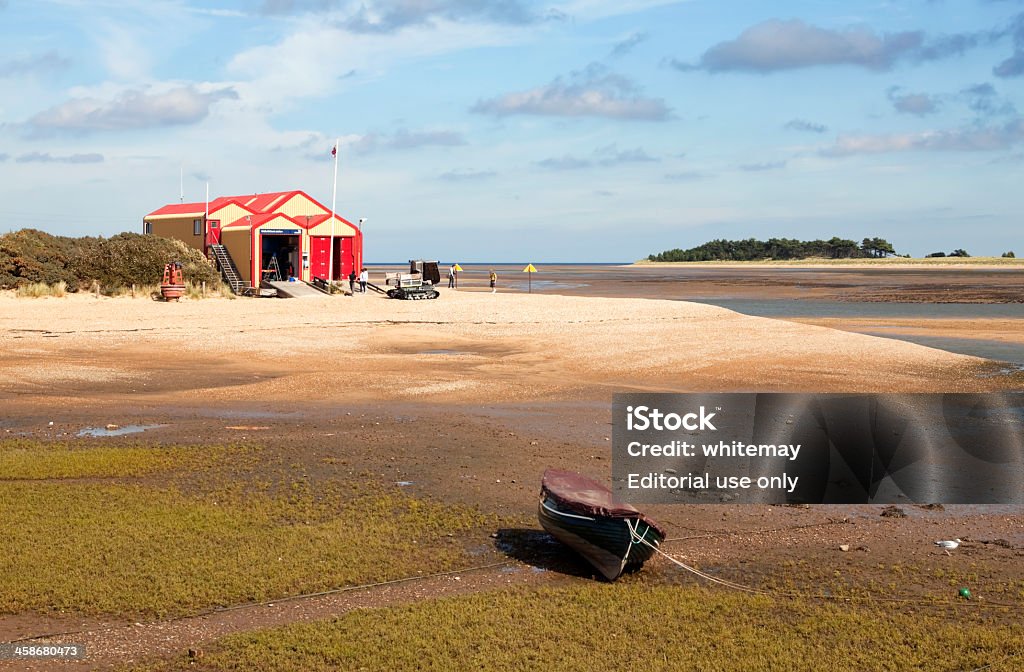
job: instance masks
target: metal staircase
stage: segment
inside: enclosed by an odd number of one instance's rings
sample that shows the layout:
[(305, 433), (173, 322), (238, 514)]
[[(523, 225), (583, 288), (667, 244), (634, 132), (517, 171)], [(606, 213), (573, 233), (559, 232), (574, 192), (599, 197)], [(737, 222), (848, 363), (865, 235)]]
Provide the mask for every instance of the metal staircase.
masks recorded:
[(224, 280), (235, 294), (243, 294), (246, 288), (246, 284), (242, 279), (236, 267), (230, 254), (224, 245), (220, 244), (214, 244), (209, 246)]

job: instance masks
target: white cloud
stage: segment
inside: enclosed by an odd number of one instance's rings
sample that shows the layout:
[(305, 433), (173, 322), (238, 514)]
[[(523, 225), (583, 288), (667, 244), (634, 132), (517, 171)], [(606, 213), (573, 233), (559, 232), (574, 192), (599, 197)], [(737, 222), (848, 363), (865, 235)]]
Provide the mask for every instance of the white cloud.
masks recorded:
[(33, 136), (42, 136), (60, 132), (84, 133), (102, 131), (112, 131), (192, 124), (202, 120), (209, 114), (211, 106), (220, 99), (237, 98), (237, 94), (230, 88), (224, 88), (201, 91), (192, 85), (173, 88), (162, 91), (126, 90), (109, 100), (88, 97), (72, 99), (62, 104), (39, 113), (28, 120), (27, 127)]
[(97, 153), (80, 153), (68, 155), (52, 155), (47, 152), (30, 152), (18, 156), (14, 161), (18, 163), (55, 163), (78, 164), (99, 163), (104, 161), (104, 155)]
[(901, 93), (898, 88), (893, 88), (888, 91), (888, 97), (894, 108), (897, 112), (919, 116), (925, 116), (937, 112), (939, 107), (939, 101), (934, 97), (924, 93), (909, 94)]
[(478, 102), (470, 111), (501, 117), (511, 115), (528, 115), (574, 117), (599, 117), (622, 120), (665, 121), (672, 117), (672, 112), (663, 99), (642, 97), (634, 83), (624, 76), (614, 74), (598, 64), (592, 64), (583, 70), (571, 73), (567, 78), (559, 77), (547, 85), (521, 92), (510, 93), (493, 99)]
[(0, 78), (7, 77), (13, 77), (65, 69), (70, 66), (70, 61), (52, 50), (42, 54), (15, 58), (0, 62)]
[(412, 131), (405, 129), (400, 129), (393, 133), (371, 133), (364, 135), (348, 144), (357, 153), (363, 154), (381, 150), (406, 150), (415, 149), (427, 146), (460, 146), (466, 144), (465, 138), (458, 132), (447, 130), (423, 131)]
[(822, 150), (821, 155), (833, 157), (842, 157), (860, 154), (873, 154), (912, 151), (934, 151), (975, 152), (998, 151), (1008, 149), (1024, 141), (1024, 119), (1019, 118), (1000, 126), (982, 126), (951, 130), (929, 131), (919, 133), (899, 134), (853, 135), (840, 136), (832, 147)]
[(837, 30), (818, 27), (797, 19), (785, 20), (771, 19), (749, 27), (734, 39), (721, 42), (707, 50), (695, 65), (672, 61), (673, 65), (681, 70), (702, 69), (712, 72), (735, 71), (769, 72), (825, 65), (852, 65), (874, 70), (888, 70), (900, 59), (935, 60), (962, 53), (992, 37), (983, 33), (966, 33), (943, 36), (929, 40), (922, 30), (880, 34), (867, 27), (853, 27)]

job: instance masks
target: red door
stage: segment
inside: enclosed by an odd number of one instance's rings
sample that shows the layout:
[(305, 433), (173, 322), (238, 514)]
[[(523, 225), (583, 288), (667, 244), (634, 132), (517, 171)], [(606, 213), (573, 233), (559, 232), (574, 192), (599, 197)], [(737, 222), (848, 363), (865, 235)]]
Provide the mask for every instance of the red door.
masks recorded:
[(206, 244), (207, 246), (216, 244), (220, 244), (221, 236), (220, 220), (207, 220), (207, 235)]
[(329, 249), (328, 245), (329, 237), (321, 236), (310, 236), (310, 261), (311, 279), (319, 277), (327, 280), (329, 273)]

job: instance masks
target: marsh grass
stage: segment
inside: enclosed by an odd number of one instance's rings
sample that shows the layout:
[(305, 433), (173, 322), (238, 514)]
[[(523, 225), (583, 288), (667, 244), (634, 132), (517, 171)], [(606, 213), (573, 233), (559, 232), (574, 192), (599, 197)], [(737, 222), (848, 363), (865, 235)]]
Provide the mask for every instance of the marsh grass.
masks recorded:
[(197, 668), (185, 656), (132, 669), (148, 672), (184, 669), (276, 671), (367, 670), (664, 670), (862, 670), (867, 671), (972, 669), (998, 661), (1015, 661), (1024, 627), (987, 623), (983, 613), (963, 605), (953, 619), (885, 604), (805, 602), (690, 587), (649, 586), (637, 584), (588, 584), (553, 590), (518, 590), (441, 599), (402, 607), (352, 612), (336, 619), (230, 636), (207, 649)]
[(64, 444), (11, 441), (0, 444), (0, 520), (5, 521), (0, 567), (0, 613), (42, 612), (149, 617), (187, 614), (210, 608), (443, 570), (469, 563), (462, 545), (453, 540), (494, 529), (497, 519), (472, 509), (422, 501), (367, 478), (312, 483), (303, 478), (252, 483), (245, 477), (265, 458), (256, 447), (237, 446), (195, 448)]
[(0, 441), (0, 482), (7, 480), (138, 477), (162, 471), (197, 469), (210, 466), (223, 458), (229, 449), (222, 447), (124, 445), (119, 446), (91, 445), (84, 443), (46, 443), (27, 439)]
[(16, 292), (16, 296), (20, 298), (62, 297), (66, 295), (68, 284), (64, 281), (60, 281), (53, 284), (49, 284), (42, 282), (36, 282), (23, 284), (17, 287)]

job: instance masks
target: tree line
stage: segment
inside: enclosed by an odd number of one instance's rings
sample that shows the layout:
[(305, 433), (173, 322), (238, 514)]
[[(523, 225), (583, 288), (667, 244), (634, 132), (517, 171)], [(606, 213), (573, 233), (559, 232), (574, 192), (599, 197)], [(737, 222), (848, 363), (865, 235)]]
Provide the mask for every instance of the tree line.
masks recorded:
[(826, 240), (801, 241), (796, 239), (774, 238), (763, 241), (752, 238), (744, 240), (733, 240), (717, 239), (689, 249), (673, 249), (649, 256), (647, 260), (658, 262), (785, 260), (795, 260), (811, 258), (845, 259), (856, 258), (881, 258), (898, 254), (889, 242), (881, 238), (864, 238), (861, 243), (837, 237)]

